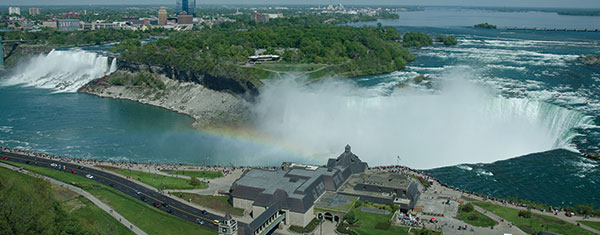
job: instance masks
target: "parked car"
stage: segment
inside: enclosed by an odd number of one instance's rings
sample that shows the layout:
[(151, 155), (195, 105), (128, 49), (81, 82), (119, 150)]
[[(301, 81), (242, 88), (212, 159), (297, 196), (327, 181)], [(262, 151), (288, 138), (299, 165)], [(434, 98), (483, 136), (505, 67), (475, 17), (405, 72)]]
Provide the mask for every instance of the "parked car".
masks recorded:
[(157, 202), (153, 202), (152, 205), (157, 208), (159, 208), (161, 205)]
[(2, 160), (8, 160), (8, 158), (6, 157), (2, 157)]
[(70, 170), (71, 173), (76, 174), (77, 174), (77, 171), (73, 170)]
[(214, 221), (213, 219), (213, 223), (217, 225), (221, 222), (220, 221), (215, 219)]
[(173, 213), (173, 209), (170, 208), (166, 211), (171, 214)]
[(140, 191), (136, 190), (135, 189), (135, 193), (138, 195), (142, 194), (141, 193)]
[(146, 201), (146, 197), (145, 196), (141, 196), (140, 198), (142, 201)]
[(205, 215), (207, 214), (207, 211), (206, 210), (202, 210), (201, 213)]
[(163, 202), (162, 205), (163, 207), (168, 208), (169, 206), (169, 204), (165, 202)]
[(196, 223), (201, 224), (201, 225), (205, 223), (204, 222), (202, 219), (198, 218), (196, 219)]
[(89, 174), (88, 173), (85, 177), (89, 179), (93, 179), (93, 176)]
[(58, 165), (55, 163), (51, 163), (50, 165), (51, 167), (55, 167), (55, 169)]

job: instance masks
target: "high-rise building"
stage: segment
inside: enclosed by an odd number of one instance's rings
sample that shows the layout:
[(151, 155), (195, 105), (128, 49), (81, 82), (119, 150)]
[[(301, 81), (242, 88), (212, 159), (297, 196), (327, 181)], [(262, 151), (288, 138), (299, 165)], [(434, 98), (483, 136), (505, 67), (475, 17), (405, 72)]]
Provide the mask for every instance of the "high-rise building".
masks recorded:
[(29, 15), (33, 16), (41, 14), (40, 13), (40, 8), (29, 8)]
[(166, 8), (164, 7), (160, 7), (158, 14), (158, 24), (161, 25), (166, 25), (167, 23), (167, 15)]
[(181, 14), (177, 16), (177, 24), (188, 25), (189, 25), (193, 24), (193, 19), (192, 15), (182, 14)]
[(20, 10), (20, 8), (18, 7), (9, 7), (8, 12), (9, 10), (9, 15), (21, 15)]
[(269, 14), (262, 14), (258, 12), (255, 11), (252, 15), (251, 13), (251, 20), (253, 20), (257, 23), (267, 23), (269, 20)]
[(183, 12), (185, 12), (189, 15), (190, 15), (194, 16), (195, 14), (196, 0), (176, 0), (177, 6), (177, 13), (179, 14)]

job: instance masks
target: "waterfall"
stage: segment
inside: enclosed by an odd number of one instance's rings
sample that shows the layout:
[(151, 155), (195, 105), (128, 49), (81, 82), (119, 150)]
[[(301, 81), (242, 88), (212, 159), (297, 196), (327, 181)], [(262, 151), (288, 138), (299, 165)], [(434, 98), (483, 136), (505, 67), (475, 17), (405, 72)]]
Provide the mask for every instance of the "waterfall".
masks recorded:
[(52, 89), (58, 92), (76, 92), (77, 89), (94, 79), (102, 77), (116, 71), (116, 58), (109, 62), (109, 57), (78, 49), (76, 50), (54, 50), (45, 55), (41, 54), (32, 58), (28, 61), (19, 65), (8, 78), (2, 81), (1, 85), (20, 85), (48, 89)]
[(501, 98), (480, 87), (466, 82), (453, 86), (446, 86), (438, 93), (411, 93), (403, 90), (391, 95), (375, 95), (365, 92), (365, 88), (354, 86), (345, 82), (325, 82), (308, 87), (284, 81), (268, 84), (262, 90), (255, 108), (255, 124), (257, 129), (278, 140), (293, 144), (320, 157), (331, 156), (339, 151), (339, 147), (350, 143), (358, 156), (373, 165), (396, 164), (396, 156), (400, 155), (403, 164), (418, 168), (429, 168), (466, 163), (491, 162), (516, 156), (559, 148), (573, 149), (569, 142), (577, 133), (572, 129), (593, 125), (591, 118), (578, 112), (540, 101), (517, 98)]

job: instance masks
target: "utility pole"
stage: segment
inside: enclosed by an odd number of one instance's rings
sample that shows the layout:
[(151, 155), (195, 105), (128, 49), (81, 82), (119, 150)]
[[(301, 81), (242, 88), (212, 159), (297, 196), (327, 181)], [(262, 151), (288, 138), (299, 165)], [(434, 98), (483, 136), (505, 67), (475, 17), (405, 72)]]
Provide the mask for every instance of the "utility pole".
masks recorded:
[(322, 227), (323, 219), (320, 219), (320, 235), (322, 235)]

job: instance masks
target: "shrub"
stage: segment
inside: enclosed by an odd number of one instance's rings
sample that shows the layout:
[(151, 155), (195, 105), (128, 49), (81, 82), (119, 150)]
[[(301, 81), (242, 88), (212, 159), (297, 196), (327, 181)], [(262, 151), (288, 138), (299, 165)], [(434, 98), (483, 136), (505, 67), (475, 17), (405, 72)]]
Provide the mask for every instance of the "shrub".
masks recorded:
[(463, 205), (461, 210), (465, 212), (470, 212), (474, 210), (474, 208), (472, 204), (470, 203)]
[(360, 208), (363, 204), (363, 202), (359, 200), (357, 200), (354, 205), (354, 208)]
[(468, 216), (468, 220), (470, 220), (474, 221), (479, 219), (480, 218), (478, 213), (473, 213), (469, 215)]
[(344, 220), (348, 222), (350, 224), (354, 224), (359, 221), (358, 220), (355, 215), (354, 211), (351, 211), (345, 215)]
[(407, 32), (403, 37), (402, 41), (402, 45), (405, 47), (414, 47), (418, 48), (426, 46), (430, 46), (434, 43), (433, 42), (432, 38), (427, 35), (423, 33)]
[(309, 233), (315, 230), (315, 229), (319, 224), (320, 220), (316, 219), (318, 218), (313, 218), (306, 227), (302, 227), (294, 225), (290, 226), (290, 228), (289, 229), (294, 232), (301, 233)]
[(436, 40), (443, 43), (444, 45), (449, 46), (453, 45), (457, 45), (457, 39), (451, 35), (448, 36), (440, 35), (436, 37)]
[(346, 224), (344, 223), (339, 223), (337, 228), (336, 230), (341, 233), (344, 234), (354, 235), (358, 235), (357, 233), (351, 230), (347, 229)]
[(521, 217), (526, 218), (531, 218), (532, 216), (532, 212), (530, 211), (524, 210), (520, 210), (518, 214), (520, 218)]
[(189, 184), (194, 186), (198, 186), (202, 185), (202, 182), (199, 180), (194, 176), (192, 176), (189, 181)]
[(412, 230), (414, 231), (412, 232), (416, 235), (429, 235), (440, 234), (435, 232), (434, 231), (423, 228), (421, 229)]
[(380, 222), (375, 225), (376, 230), (377, 229), (382, 230), (389, 230), (391, 226), (390, 223)]

